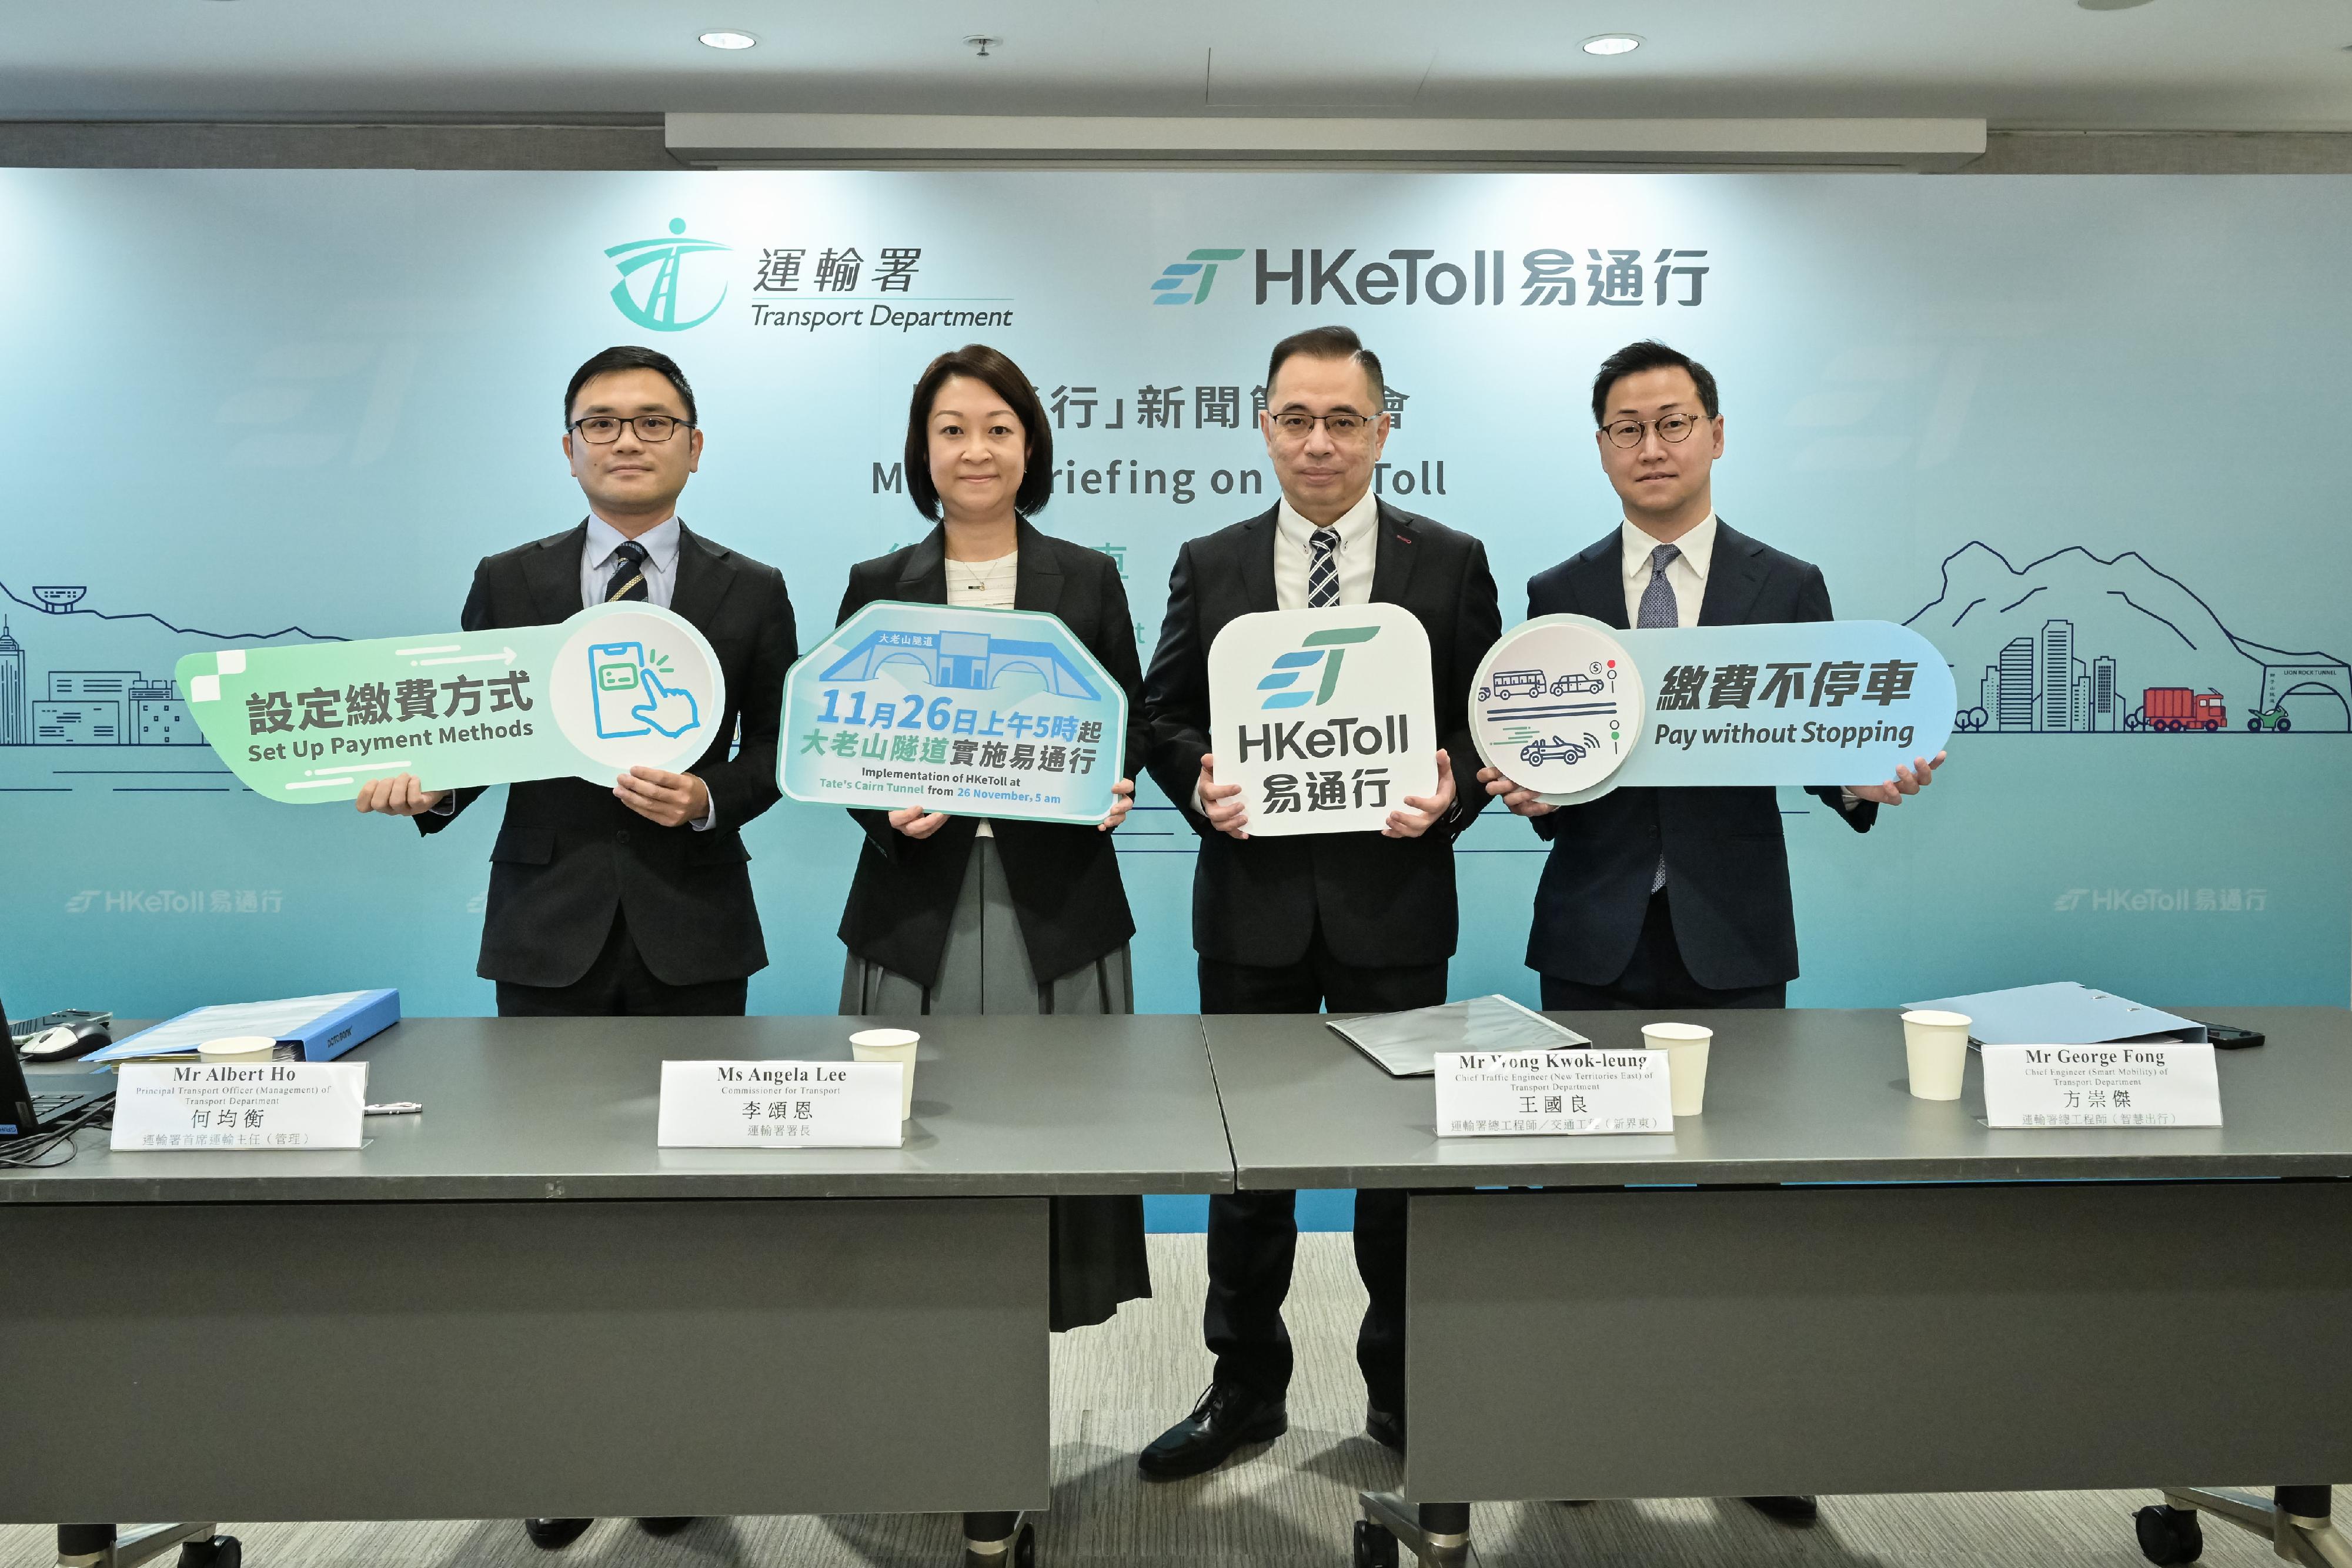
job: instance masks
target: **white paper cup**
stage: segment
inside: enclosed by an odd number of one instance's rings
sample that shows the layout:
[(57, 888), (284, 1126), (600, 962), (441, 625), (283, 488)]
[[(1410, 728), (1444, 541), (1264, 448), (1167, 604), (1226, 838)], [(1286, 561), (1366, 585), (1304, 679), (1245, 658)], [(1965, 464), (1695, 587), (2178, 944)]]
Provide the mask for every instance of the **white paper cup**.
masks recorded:
[(198, 1060), (205, 1061), (267, 1061), (274, 1059), (278, 1042), (274, 1037), (257, 1036), (223, 1037), (202, 1042), (198, 1048)]
[(911, 1116), (912, 1092), (919, 1033), (903, 1029), (878, 1029), (855, 1032), (850, 1038), (855, 1060), (861, 1062), (895, 1062), (902, 1065), (902, 1122)]
[(1928, 1009), (1907, 1011), (1902, 1014), (1911, 1095), (1927, 1100), (1954, 1101), (1961, 1095), (1971, 1020), (1968, 1016), (1947, 1011)]
[(1673, 1113), (1678, 1117), (1702, 1113), (1712, 1030), (1706, 1027), (1675, 1022), (1661, 1022), (1642, 1027), (1647, 1049), (1665, 1051), (1668, 1058)]

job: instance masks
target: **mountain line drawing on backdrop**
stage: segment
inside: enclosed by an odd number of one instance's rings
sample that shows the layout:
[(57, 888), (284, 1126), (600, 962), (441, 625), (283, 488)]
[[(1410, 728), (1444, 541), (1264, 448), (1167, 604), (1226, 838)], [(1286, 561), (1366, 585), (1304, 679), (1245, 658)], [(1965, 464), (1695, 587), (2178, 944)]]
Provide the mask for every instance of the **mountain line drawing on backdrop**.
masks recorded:
[(2200, 595), (2133, 549), (2105, 559), (2080, 546), (2068, 546), (2016, 568), (1994, 547), (1974, 539), (1943, 559), (1940, 594), (1903, 622), (1928, 637), (1948, 655), (1960, 693), (1959, 730), (1994, 733), (2345, 733), (2352, 730), (2352, 667), (2336, 654), (2276, 648), (2232, 632)]
[[(0, 747), (204, 746), (203, 738), (170, 675), (189, 638), (218, 644), (257, 644), (296, 636), (317, 643), (347, 639), (291, 625), (276, 632), (224, 632), (177, 624), (154, 612), (106, 612), (83, 604), (89, 590), (84, 585), (36, 585), (29, 598), (2, 581), (0, 584)], [(37, 652), (46, 662), (37, 682), (30, 662)]]

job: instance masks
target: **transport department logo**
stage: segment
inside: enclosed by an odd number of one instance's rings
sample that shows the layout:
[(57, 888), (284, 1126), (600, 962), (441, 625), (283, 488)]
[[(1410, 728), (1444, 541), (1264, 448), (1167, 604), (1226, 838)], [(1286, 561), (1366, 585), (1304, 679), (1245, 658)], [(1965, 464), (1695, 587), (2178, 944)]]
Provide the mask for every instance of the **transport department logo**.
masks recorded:
[(1241, 249), (1195, 249), (1184, 260), (1169, 264), (1151, 286), (1152, 304), (1163, 306), (1204, 303), (1209, 298), (1218, 263), (1238, 260), (1244, 253)]
[[(1257, 689), (1269, 694), (1260, 705), (1261, 711), (1328, 704), (1337, 690), (1347, 646), (1368, 643), (1379, 633), (1378, 626), (1323, 629), (1307, 634), (1300, 651), (1277, 655), (1271, 672), (1257, 683)], [(1317, 688), (1294, 688), (1302, 677), (1319, 664), (1322, 676)]]
[[(706, 311), (688, 319), (678, 319), (683, 257), (699, 252), (724, 252), (731, 247), (715, 242), (685, 236), (685, 220), (674, 217), (668, 225), (669, 237), (630, 242), (605, 249), (622, 276), (609, 293), (615, 307), (634, 323), (655, 331), (680, 331), (698, 326), (716, 313), (726, 298), (727, 287), (722, 282), (718, 298)], [(654, 268), (650, 280), (636, 282), (647, 267)]]

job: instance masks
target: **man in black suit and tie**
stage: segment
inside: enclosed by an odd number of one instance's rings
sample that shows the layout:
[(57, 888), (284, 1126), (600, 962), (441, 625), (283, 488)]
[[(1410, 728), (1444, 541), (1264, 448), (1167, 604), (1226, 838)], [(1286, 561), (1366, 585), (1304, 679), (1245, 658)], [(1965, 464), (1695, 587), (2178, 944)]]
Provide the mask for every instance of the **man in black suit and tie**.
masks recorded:
[[(1799, 972), (1788, 865), (1776, 791), (1769, 787), (1621, 789), (1589, 802), (1556, 810), (1490, 767), (1477, 777), (1551, 844), (1537, 895), (1527, 963), (1538, 971), (1546, 1010), (1635, 1009), (1784, 1007), (1787, 982)], [(1831, 602), (1820, 569), (1730, 528), (1715, 515), (1710, 471), (1725, 443), (1716, 381), (1704, 366), (1660, 342), (1640, 341), (1613, 353), (1601, 367), (1591, 396), (1601, 464), (1624, 507), (1621, 528), (1528, 582), (1529, 617), (1578, 612), (1619, 628), (1768, 623), (1831, 620)], [(1857, 832), (1869, 831), (1881, 806), (1895, 806), (1930, 782), (1941, 753), (1876, 784), (1809, 789)], [(1811, 1498), (1749, 1499), (1772, 1516), (1801, 1522), (1814, 1517)]]
[[(711, 747), (687, 773), (635, 766), (606, 789), (572, 777), (514, 784), (496, 841), (478, 973), (495, 981), (499, 1016), (743, 1015), (749, 976), (767, 964), (740, 830), (780, 798), (775, 779), (782, 678), (797, 650), (793, 610), (780, 572), (684, 528), (675, 506), (704, 448), (692, 390), (676, 363), (651, 349), (615, 346), (582, 364), (565, 391), (563, 449), (590, 508), (582, 525), (481, 560), (460, 619), (466, 631), (560, 622), (591, 604), (619, 600), (663, 605), (692, 622), (712, 644), (724, 673), (726, 701)], [(357, 809), (412, 818), (426, 834), (445, 829), (482, 790), (425, 791), (412, 774), (365, 783)], [(578, 1538), (587, 1520), (528, 1520), (532, 1541), (553, 1549)], [(646, 1528), (664, 1534), (688, 1521), (648, 1519)]]
[[(1193, 932), (1203, 1013), (1391, 1010), (1443, 1003), (1457, 926), (1452, 843), (1484, 803), (1467, 728), (1467, 695), (1477, 663), (1500, 632), (1496, 591), (1480, 541), (1376, 499), (1371, 482), (1390, 427), (1380, 362), (1347, 328), (1303, 331), (1275, 347), (1260, 423), (1283, 499), (1264, 514), (1183, 545), (1173, 572), (1163, 632), (1144, 684), (1153, 777), (1202, 837), (1194, 881)], [(1217, 783), (1209, 745), (1208, 653), (1220, 630), (1244, 613), (1370, 602), (1402, 604), (1429, 632), (1439, 750), (1434, 793), (1405, 797), (1382, 831), (1253, 839), (1239, 785)], [(1205, 1337), (1217, 1360), (1213, 1385), (1192, 1412), (1149, 1447), (1138, 1463), (1146, 1478), (1171, 1479), (1212, 1469), (1240, 1446), (1284, 1432), (1293, 1352), (1281, 1316), (1297, 1241), (1292, 1193), (1245, 1193), (1211, 1197)], [(1369, 1431), (1391, 1448), (1403, 1448), (1405, 1194), (1360, 1192), (1354, 1227), (1357, 1259), (1370, 1298), (1357, 1346), (1370, 1396)]]

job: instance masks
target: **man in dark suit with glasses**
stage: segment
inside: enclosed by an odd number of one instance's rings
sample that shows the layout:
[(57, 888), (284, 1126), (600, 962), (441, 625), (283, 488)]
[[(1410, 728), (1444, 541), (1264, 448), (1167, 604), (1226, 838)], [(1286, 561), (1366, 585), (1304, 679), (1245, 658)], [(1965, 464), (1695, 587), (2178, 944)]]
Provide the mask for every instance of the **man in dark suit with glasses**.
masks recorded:
[[(460, 620), (467, 631), (560, 622), (590, 605), (618, 600), (665, 606), (694, 624), (711, 643), (724, 674), (726, 699), (709, 749), (685, 773), (635, 766), (605, 787), (571, 777), (513, 784), (496, 841), (478, 973), (496, 982), (499, 1016), (743, 1015), (749, 977), (768, 963), (740, 831), (780, 798), (775, 779), (782, 678), (797, 650), (793, 614), (781, 573), (684, 527), (675, 507), (704, 449), (693, 392), (674, 361), (648, 348), (611, 347), (576, 371), (565, 391), (563, 450), (590, 514), (573, 528), (481, 560)], [(431, 791), (406, 774), (363, 784), (357, 810), (412, 818), (426, 834), (445, 830), (482, 790)], [(527, 1520), (530, 1539), (550, 1550), (570, 1544), (590, 1520)], [(687, 1520), (642, 1520), (648, 1531), (668, 1534)]]
[[(1780, 1008), (1799, 968), (1790, 879), (1777, 793), (1770, 786), (1618, 789), (1590, 802), (1555, 809), (1492, 767), (1477, 778), (1552, 845), (1538, 889), (1527, 963), (1538, 971), (1546, 1010)], [(1622, 348), (1602, 363), (1591, 392), (1599, 459), (1624, 509), (1620, 528), (1528, 582), (1528, 617), (1576, 612), (1620, 628), (1795, 622), (1832, 618), (1821, 570), (1731, 528), (1714, 513), (1710, 471), (1725, 443), (1717, 383), (1705, 366), (1664, 344), (1644, 340)], [(1893, 780), (1808, 789), (1856, 832), (1929, 783), (1944, 754), (1898, 768)], [(1765, 1513), (1795, 1524), (1814, 1519), (1811, 1497), (1749, 1498)]]

